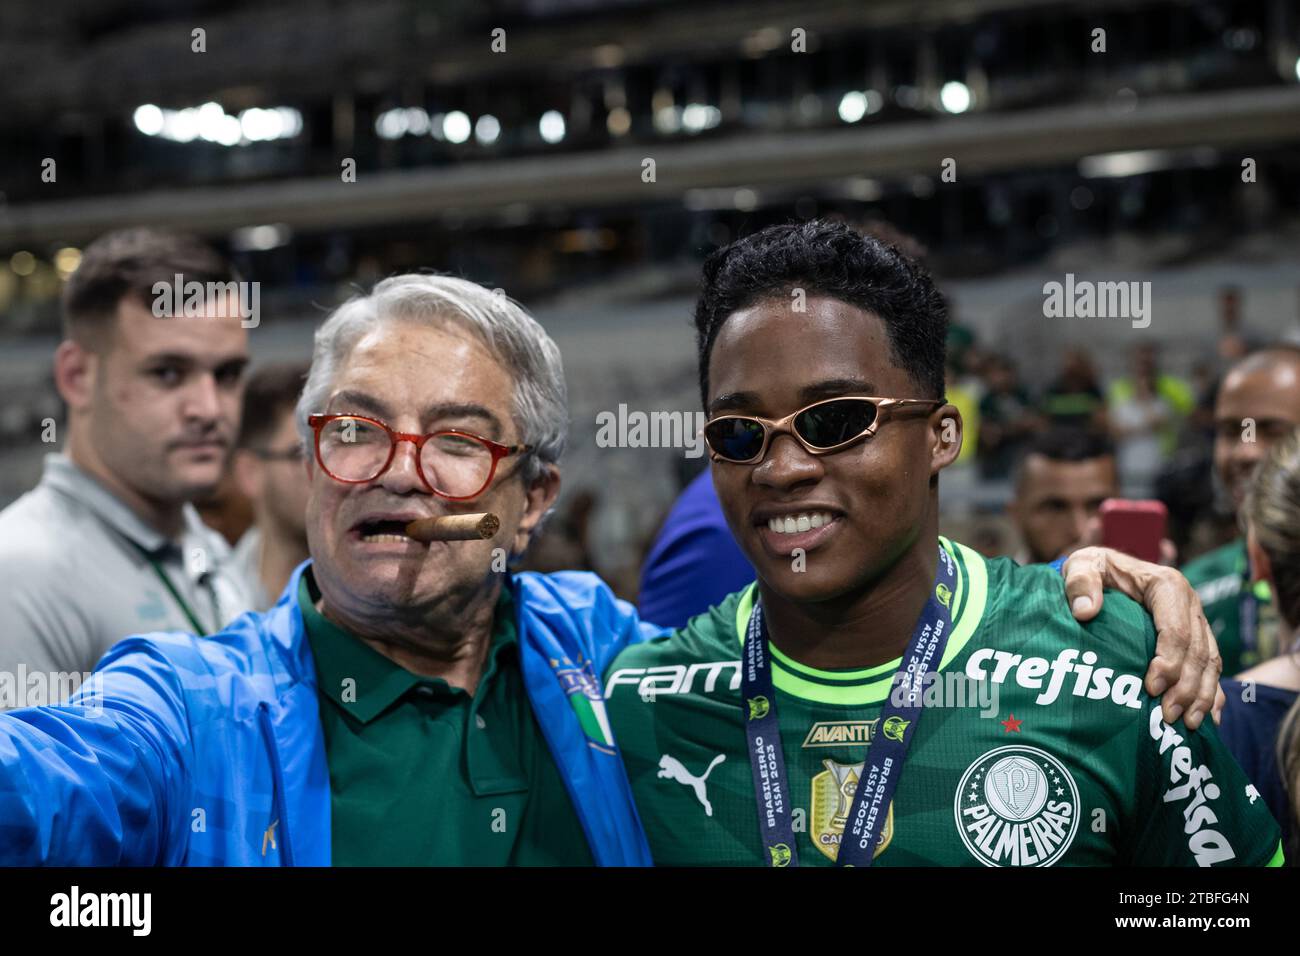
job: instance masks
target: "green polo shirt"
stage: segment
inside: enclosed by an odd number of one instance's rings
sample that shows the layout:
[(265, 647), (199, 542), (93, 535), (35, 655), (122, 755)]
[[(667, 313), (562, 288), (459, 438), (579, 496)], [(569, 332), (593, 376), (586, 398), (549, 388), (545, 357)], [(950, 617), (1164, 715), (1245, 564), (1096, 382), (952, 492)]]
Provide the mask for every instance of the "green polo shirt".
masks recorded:
[[(1223, 677), (1231, 677), (1275, 656), (1281, 649), (1281, 626), (1276, 606), (1271, 599), (1271, 590), (1266, 581), (1250, 585), (1245, 540), (1240, 538), (1188, 562), (1181, 570), (1200, 598), (1206, 618), (1216, 639), (1223, 662)], [(1255, 632), (1243, 635), (1241, 627), (1242, 602), (1251, 591), (1256, 597)]]
[(309, 568), (301, 577), (299, 600), (316, 665), (319, 702), (331, 787), (332, 863), (338, 865), (591, 865), (594, 861), (574, 808), (528, 701), (520, 668), (512, 598), (506, 588), (502, 591), (485, 668), (475, 693), (411, 673), (325, 618), (314, 605), (319, 595)]

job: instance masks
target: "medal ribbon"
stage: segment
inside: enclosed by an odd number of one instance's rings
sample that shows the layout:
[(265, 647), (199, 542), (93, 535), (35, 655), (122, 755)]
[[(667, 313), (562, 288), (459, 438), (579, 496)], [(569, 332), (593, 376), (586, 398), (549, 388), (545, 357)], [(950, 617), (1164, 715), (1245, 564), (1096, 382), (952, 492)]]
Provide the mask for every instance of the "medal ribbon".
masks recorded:
[[(851, 806), (836, 863), (840, 866), (872, 866), (875, 850), (920, 714), (927, 675), (939, 667), (952, 627), (950, 606), (956, 579), (954, 559), (940, 547), (934, 585), (891, 682), (891, 693), (881, 712), (879, 731), (869, 746)], [(762, 842), (770, 865), (777, 867), (798, 866), (798, 853), (793, 830), (790, 785), (783, 754), (767, 633), (760, 602), (756, 600), (749, 620), (742, 664), (742, 704)]]

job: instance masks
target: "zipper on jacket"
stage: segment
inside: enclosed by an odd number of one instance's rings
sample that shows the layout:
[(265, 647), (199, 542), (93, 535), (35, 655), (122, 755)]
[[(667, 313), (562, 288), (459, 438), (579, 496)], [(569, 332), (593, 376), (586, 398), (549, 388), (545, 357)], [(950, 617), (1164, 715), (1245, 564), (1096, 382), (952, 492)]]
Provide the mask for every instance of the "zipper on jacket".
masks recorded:
[(273, 782), (273, 805), (279, 821), (279, 833), (281, 845), (281, 859), (284, 866), (295, 866), (291, 844), (287, 815), (285, 811), (283, 773), (267, 702), (263, 701), (258, 706), (258, 723), (270, 753)]

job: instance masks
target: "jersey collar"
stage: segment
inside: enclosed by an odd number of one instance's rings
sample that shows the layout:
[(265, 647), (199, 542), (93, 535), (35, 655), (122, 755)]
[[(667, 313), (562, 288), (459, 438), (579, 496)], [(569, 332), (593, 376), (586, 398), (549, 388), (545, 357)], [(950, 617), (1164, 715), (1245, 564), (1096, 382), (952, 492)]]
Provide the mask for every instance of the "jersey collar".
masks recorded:
[[(883, 702), (887, 698), (894, 674), (901, 663), (901, 657), (871, 668), (851, 671), (825, 671), (803, 665), (786, 656), (769, 642), (774, 685), (783, 692), (813, 702), (836, 705), (859, 706)], [(987, 595), (987, 575), (983, 557), (969, 548), (940, 536), (940, 545), (956, 560), (957, 580), (953, 602), (953, 629), (938, 668), (941, 672), (963, 649), (977, 628), (985, 610)], [(742, 648), (757, 591), (756, 581), (745, 590), (737, 606), (736, 623), (737, 638)]]

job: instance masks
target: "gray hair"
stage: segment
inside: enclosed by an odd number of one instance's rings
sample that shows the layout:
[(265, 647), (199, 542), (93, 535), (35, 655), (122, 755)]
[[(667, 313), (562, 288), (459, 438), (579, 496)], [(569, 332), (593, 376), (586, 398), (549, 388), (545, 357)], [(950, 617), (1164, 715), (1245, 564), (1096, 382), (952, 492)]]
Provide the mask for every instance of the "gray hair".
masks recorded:
[(367, 294), (356, 295), (336, 309), (315, 333), (312, 364), (296, 410), (297, 426), (306, 448), (311, 449), (313, 437), (307, 416), (323, 411), (339, 367), (362, 336), (380, 326), (394, 321), (455, 322), (471, 332), (501, 361), (514, 378), (514, 417), (523, 442), (534, 447), (520, 470), (526, 484), (537, 478), (546, 464), (557, 464), (565, 448), (568, 426), (567, 393), (559, 349), (543, 328), (522, 306), (502, 293), (450, 275), (405, 274), (382, 280)]

